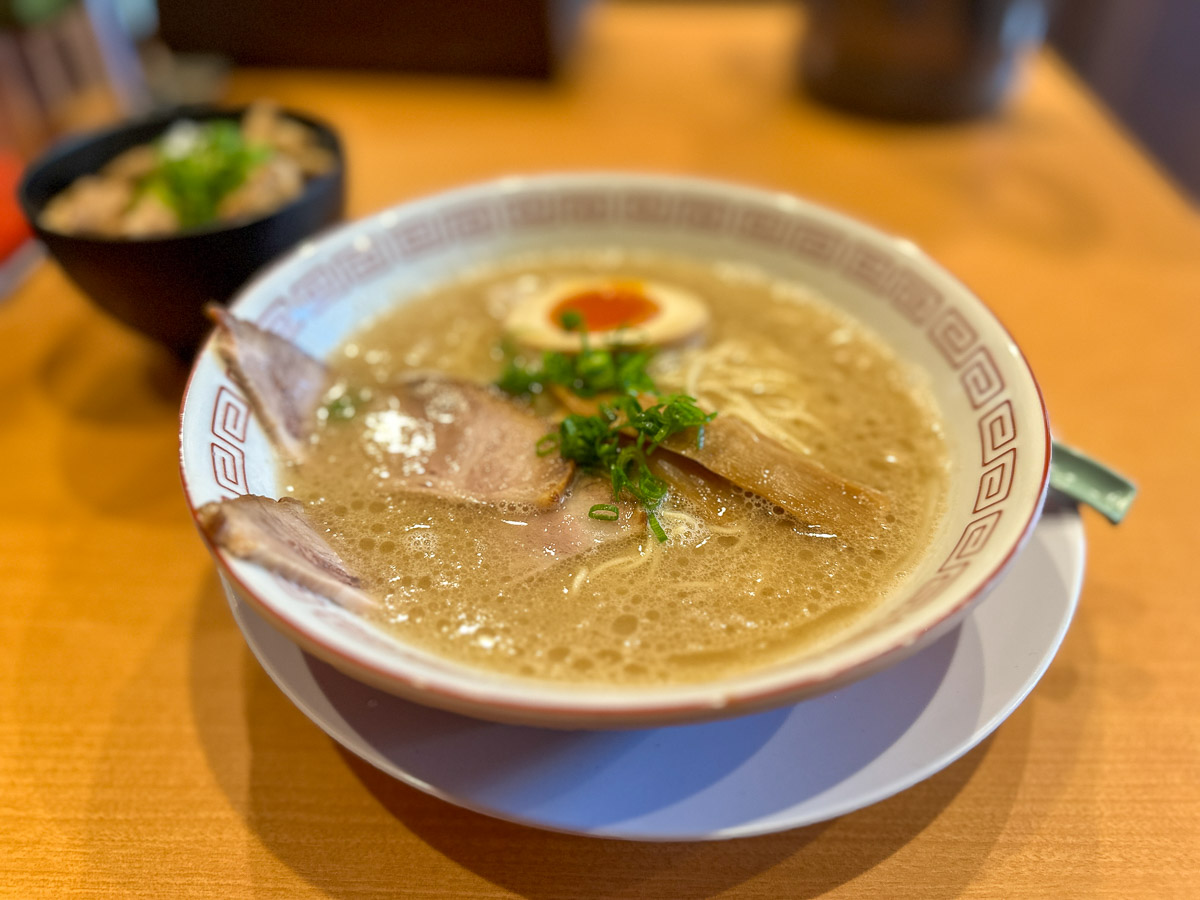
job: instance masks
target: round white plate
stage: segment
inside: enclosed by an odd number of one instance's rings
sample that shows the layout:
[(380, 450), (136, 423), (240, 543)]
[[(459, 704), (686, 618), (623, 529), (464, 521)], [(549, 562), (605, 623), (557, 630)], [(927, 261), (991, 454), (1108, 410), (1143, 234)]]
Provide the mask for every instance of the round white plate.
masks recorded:
[(236, 620), (265, 671), (300, 709), (338, 743), (386, 773), (422, 791), (479, 812), (532, 826), (603, 837), (662, 841), (723, 839), (775, 832), (832, 818), (890, 797), (947, 766), (990, 734), (1024, 699), (1046, 670), (1065, 634), (1076, 606), (1084, 569), (1085, 541), (1078, 512), (1049, 507), (1009, 574), (958, 628), (920, 653), (866, 680), (790, 707), (721, 722), (636, 731), (568, 732), (495, 724), (423, 707), (361, 684), (302, 651), (226, 590)]

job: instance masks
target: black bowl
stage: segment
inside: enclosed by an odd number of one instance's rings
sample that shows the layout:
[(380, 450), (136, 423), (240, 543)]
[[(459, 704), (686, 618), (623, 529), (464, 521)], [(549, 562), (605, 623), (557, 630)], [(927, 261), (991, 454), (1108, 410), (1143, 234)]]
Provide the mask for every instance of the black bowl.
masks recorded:
[(306, 183), (303, 194), (274, 213), (253, 220), (186, 231), (177, 235), (136, 239), (70, 235), (48, 231), (38, 223), (45, 205), (79, 176), (94, 173), (124, 150), (152, 141), (179, 119), (239, 118), (245, 109), (183, 107), (64, 142), (50, 149), (27, 169), (17, 192), (22, 209), (35, 233), (72, 281), (100, 307), (119, 320), (154, 339), (185, 360), (191, 358), (211, 326), (202, 311), (206, 302), (226, 303), (259, 268), (309, 236), (337, 222), (343, 216), (345, 195), (344, 156), (337, 134), (325, 123), (286, 109), (283, 114), (310, 127), (337, 160), (333, 170)]

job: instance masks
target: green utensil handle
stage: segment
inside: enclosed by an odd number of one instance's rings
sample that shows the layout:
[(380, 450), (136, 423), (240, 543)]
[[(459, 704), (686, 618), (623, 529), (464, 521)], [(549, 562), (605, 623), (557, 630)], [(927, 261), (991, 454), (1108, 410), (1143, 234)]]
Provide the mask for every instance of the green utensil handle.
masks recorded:
[(1137, 488), (1133, 483), (1116, 472), (1084, 454), (1057, 441), (1053, 441), (1050, 474), (1050, 484), (1051, 488), (1095, 509), (1116, 525), (1124, 518), (1137, 493)]

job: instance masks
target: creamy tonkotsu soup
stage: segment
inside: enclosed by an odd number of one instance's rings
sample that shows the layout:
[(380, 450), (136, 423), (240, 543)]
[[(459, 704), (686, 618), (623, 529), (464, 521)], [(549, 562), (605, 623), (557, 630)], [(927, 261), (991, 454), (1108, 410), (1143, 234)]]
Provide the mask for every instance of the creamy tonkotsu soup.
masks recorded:
[[(398, 305), (351, 336), (328, 360), (338, 384), (318, 416), (312, 453), (305, 463), (282, 471), (287, 493), (303, 501), (332, 546), (384, 604), (378, 623), (405, 642), (449, 659), (494, 672), (563, 682), (637, 685), (696, 682), (736, 674), (794, 657), (829, 641), (882, 604), (927, 545), (942, 511), (948, 480), (944, 431), (930, 394), (876, 336), (798, 284), (780, 282), (745, 266), (608, 250), (562, 252), (510, 259)], [(389, 388), (415, 372), (441, 372), (483, 383), (495, 382), (506, 363), (503, 323), (515, 306), (559, 280), (589, 277), (674, 285), (702, 299), (711, 315), (703, 339), (656, 352), (648, 368), (661, 390), (686, 392), (720, 417), (736, 417), (797, 457), (884, 494), (887, 506), (839, 524), (803, 520), (764, 498), (711, 475), (700, 492), (672, 488), (654, 514), (667, 540), (656, 538), (629, 497), (620, 502), (622, 522), (588, 522), (601, 538), (565, 543), (547, 531), (559, 520), (522, 504), (469, 502), (398, 491), (388, 476), (414, 453), (389, 418)], [(565, 413), (545, 394), (513, 402), (533, 406), (551, 424)], [(577, 474), (573, 491), (587, 488), (588, 478)]]

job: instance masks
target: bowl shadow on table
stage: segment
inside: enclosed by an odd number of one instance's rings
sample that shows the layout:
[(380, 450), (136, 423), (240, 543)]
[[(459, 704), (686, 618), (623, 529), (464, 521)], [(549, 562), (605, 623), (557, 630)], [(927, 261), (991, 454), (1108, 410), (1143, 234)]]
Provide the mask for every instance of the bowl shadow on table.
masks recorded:
[(133, 334), (116, 334), (121, 325), (105, 323), (113, 331), (112, 340), (103, 340), (105, 333), (82, 323), (63, 330), (59, 341), (46, 349), (35, 367), (35, 385), (63, 414), (68, 426), (60, 445), (61, 471), (75, 498), (102, 514), (143, 518), (152, 509), (158, 518), (178, 516), (177, 414), (187, 379), (187, 369), (167, 351)]
[[(777, 869), (792, 898), (815, 898), (862, 875), (903, 848), (927, 826), (970, 780), (988, 751), (986, 743), (925, 784), (874, 807), (835, 820), (773, 834), (714, 842), (639, 842), (606, 840), (551, 832), (494, 819), (454, 807), (395, 781), (339, 746), (344, 761), (377, 800), (417, 837), (452, 861), (512, 893), (531, 900), (625, 898), (692, 900), (715, 897)], [(977, 861), (959, 860), (955, 881), (934, 887), (925, 884), (922, 898), (957, 897), (986, 854), (981, 852)]]
[[(771, 835), (720, 842), (643, 844), (560, 834), (498, 820), (451, 805), (393, 779), (336, 745), (313, 725), (279, 691), (241, 641), (214, 576), (203, 592), (196, 611), (190, 677), (197, 730), (214, 776), (264, 848), (303, 879), (336, 898), (358, 896), (371, 884), (380, 888), (439, 868), (435, 853), (462, 868), (441, 873), (450, 879), (445, 889), (480, 891), (480, 878), (506, 891), (537, 900), (559, 897), (707, 898), (751, 881), (770, 870), (784, 871), (793, 897), (815, 897), (864, 874), (898, 852), (942, 815), (990, 756), (991, 739), (933, 777), (888, 800), (832, 821)], [(937, 885), (922, 884), (915, 897), (955, 897), (987, 858), (1015, 800), (1028, 751), (1033, 715), (1023, 709), (1006, 724), (1003, 734), (1006, 764), (989, 766), (987, 816), (970, 822), (972, 840), (953, 843), (955, 859), (943, 868)], [(241, 664), (243, 709), (214, 704), (204, 686), (214, 678), (228, 678), (213, 667)], [(230, 751), (229, 733), (244, 730), (250, 761), (247, 773), (240, 752)], [(351, 825), (350, 830), (328, 826), (340, 820)], [(225, 650), (212, 654), (214, 635)]]

